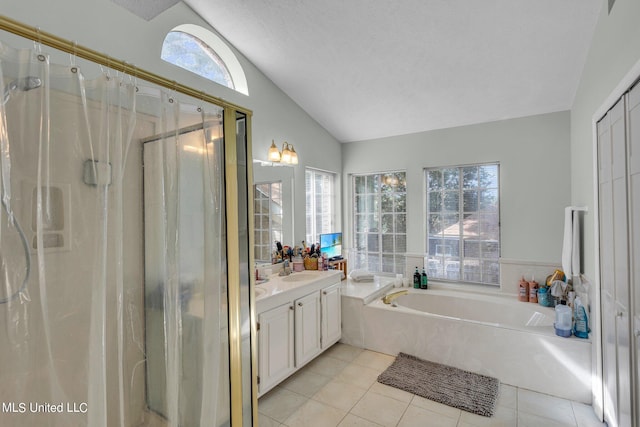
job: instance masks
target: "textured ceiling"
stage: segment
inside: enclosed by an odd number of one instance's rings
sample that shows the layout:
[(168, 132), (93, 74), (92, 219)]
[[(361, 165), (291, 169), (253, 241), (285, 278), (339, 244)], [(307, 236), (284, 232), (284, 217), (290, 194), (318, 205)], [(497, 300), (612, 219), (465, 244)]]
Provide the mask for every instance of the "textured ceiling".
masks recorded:
[(198, 13), (339, 141), (346, 142), (384, 137), (570, 109), (601, 6), (602, 0), (319, 0), (184, 0)]

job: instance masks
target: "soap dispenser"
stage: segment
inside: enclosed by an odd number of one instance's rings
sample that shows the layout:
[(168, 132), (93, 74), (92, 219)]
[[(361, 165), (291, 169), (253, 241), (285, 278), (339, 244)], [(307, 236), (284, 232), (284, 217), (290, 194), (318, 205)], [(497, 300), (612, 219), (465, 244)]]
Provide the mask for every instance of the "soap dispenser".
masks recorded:
[(421, 281), (421, 276), (419, 272), (418, 268), (416, 265), (415, 272), (413, 278), (413, 284), (415, 289), (420, 289)]
[(426, 273), (424, 267), (422, 270), (420, 286), (420, 289), (426, 290), (428, 287), (428, 277)]

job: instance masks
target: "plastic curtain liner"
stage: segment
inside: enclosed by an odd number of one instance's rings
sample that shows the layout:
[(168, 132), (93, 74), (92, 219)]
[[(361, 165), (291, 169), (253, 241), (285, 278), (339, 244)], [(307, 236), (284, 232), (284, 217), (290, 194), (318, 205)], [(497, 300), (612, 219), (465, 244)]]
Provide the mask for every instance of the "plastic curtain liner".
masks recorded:
[(165, 91), (92, 64), (57, 64), (39, 49), (14, 49), (0, 42), (0, 187), (2, 203), (0, 217), (0, 426), (215, 426), (228, 424), (228, 342), (226, 304), (222, 115), (222, 108)]

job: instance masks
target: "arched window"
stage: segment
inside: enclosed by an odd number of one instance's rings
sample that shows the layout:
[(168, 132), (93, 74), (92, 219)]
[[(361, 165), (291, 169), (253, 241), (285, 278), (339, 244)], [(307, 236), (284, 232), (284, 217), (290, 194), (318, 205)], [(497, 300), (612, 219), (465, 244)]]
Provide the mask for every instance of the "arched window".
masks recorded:
[(243, 70), (238, 60), (229, 47), (217, 36), (204, 28), (189, 23), (175, 28), (167, 34), (163, 43), (161, 58), (166, 61), (241, 93), (248, 95), (247, 81)]

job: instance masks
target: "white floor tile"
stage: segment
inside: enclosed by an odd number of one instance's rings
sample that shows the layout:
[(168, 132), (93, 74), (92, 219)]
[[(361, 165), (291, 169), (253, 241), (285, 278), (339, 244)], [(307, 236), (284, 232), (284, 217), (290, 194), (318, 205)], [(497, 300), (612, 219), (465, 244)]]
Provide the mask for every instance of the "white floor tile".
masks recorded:
[(497, 406), (501, 406), (509, 408), (517, 409), (517, 389), (516, 387), (504, 384), (500, 384), (500, 389), (498, 397), (497, 402), (496, 401)]
[(416, 406), (424, 409), (444, 415), (450, 418), (454, 418), (458, 419), (462, 411), (459, 409), (433, 401), (416, 395), (411, 402), (411, 406)]
[(575, 423), (563, 422), (531, 414), (524, 412), (518, 412), (518, 427), (574, 427), (577, 425)]
[(377, 370), (381, 373), (385, 370), (392, 364), (396, 357), (385, 354), (376, 352), (365, 350), (353, 360), (353, 364), (354, 363), (371, 368)]
[(441, 414), (430, 411), (426, 409), (415, 406), (409, 406), (403, 415), (397, 427), (456, 427), (458, 422), (458, 418), (451, 418)]
[(376, 393), (404, 402), (410, 403), (414, 396), (413, 394), (400, 389), (383, 384), (376, 381), (370, 388), (369, 390)]
[(378, 375), (393, 362), (394, 357), (339, 343), (335, 345), (283, 383), (259, 399), (259, 427), (337, 427), (378, 427), (382, 426), (405, 427), (419, 426), (500, 427), (607, 427), (597, 419), (591, 406), (507, 385), (501, 384), (495, 413), (493, 417), (482, 417), (423, 398), (376, 382)]
[(280, 384), (280, 387), (297, 393), (307, 397), (311, 397), (330, 381), (331, 381), (331, 377), (318, 374), (308, 369), (303, 369), (302, 371), (298, 372)]
[(374, 369), (353, 363), (351, 363), (344, 368), (336, 377), (338, 379), (344, 382), (353, 384), (361, 388), (369, 389), (377, 379), (377, 378), (380, 373)]
[(381, 425), (359, 417), (352, 414), (348, 414), (337, 427), (381, 427)]
[(364, 350), (360, 348), (345, 344), (340, 343), (336, 343), (323, 354), (324, 355), (336, 358), (347, 362), (351, 362), (363, 352)]
[(333, 377), (342, 371), (349, 363), (345, 361), (333, 357), (325, 356), (323, 357), (319, 357), (313, 360), (304, 368), (318, 374), (330, 377)]
[(597, 418), (592, 406), (576, 402), (572, 402), (574, 413), (578, 427), (606, 427), (606, 424), (602, 422)]
[(342, 410), (348, 411), (352, 409), (355, 404), (362, 398), (367, 391), (367, 389), (355, 386), (354, 384), (344, 382), (338, 379), (334, 379), (327, 384), (313, 396), (313, 399)]
[(352, 414), (384, 426), (396, 426), (408, 406), (408, 403), (399, 401), (370, 391), (365, 394), (365, 395), (355, 406), (351, 411)]
[(502, 406), (497, 406), (493, 416), (491, 417), (486, 417), (470, 413), (465, 411), (461, 411), (460, 422), (466, 426), (487, 427), (513, 427), (517, 425), (517, 412), (515, 408), (509, 408)]
[(309, 400), (290, 416), (285, 420), (284, 425), (290, 427), (336, 427), (342, 420), (346, 416), (347, 412), (343, 411), (313, 400)]
[(259, 413), (258, 422), (259, 426), (262, 427), (279, 427), (283, 424), (261, 413)]
[(309, 399), (303, 396), (288, 390), (278, 387), (277, 387), (260, 398), (258, 404), (258, 408), (259, 412), (279, 422), (283, 422)]
[(556, 421), (562, 424), (572, 425), (576, 425), (576, 423), (571, 402), (568, 400), (552, 396), (523, 389), (518, 389), (518, 405), (517, 409), (519, 414), (525, 413)]

